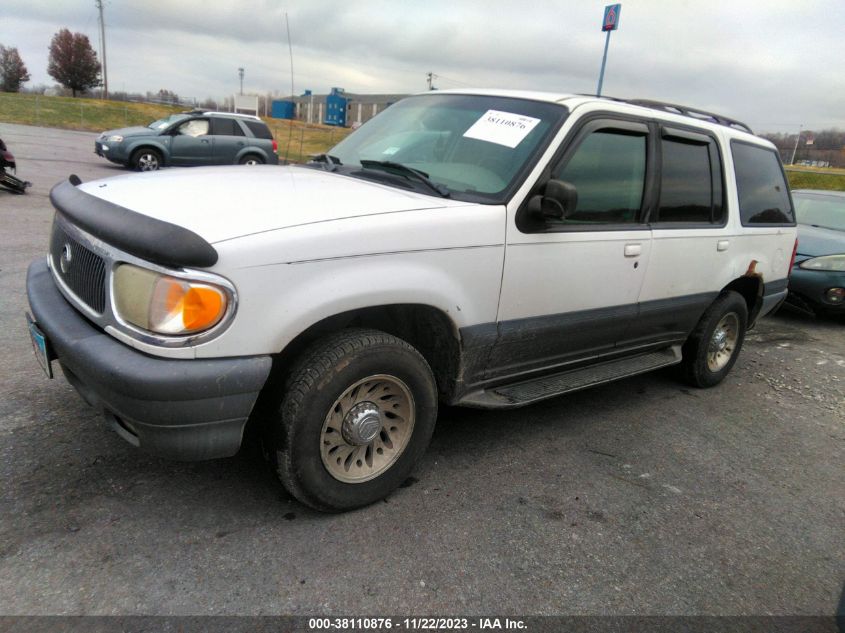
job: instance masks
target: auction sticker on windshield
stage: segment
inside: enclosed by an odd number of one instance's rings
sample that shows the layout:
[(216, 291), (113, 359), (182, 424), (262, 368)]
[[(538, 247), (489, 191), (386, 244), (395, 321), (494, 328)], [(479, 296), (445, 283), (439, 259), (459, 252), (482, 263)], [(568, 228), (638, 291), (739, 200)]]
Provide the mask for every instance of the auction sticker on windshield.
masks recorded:
[(484, 114), (462, 135), (466, 137), (489, 142), (513, 148), (518, 146), (540, 121), (539, 119), (511, 113), (493, 110), (489, 110)]

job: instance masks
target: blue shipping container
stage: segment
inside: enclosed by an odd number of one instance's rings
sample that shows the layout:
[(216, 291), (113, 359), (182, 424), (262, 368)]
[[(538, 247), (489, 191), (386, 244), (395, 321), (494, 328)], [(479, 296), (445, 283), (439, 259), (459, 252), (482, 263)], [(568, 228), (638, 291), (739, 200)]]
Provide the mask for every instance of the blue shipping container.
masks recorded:
[(276, 100), (272, 101), (271, 113), (271, 117), (279, 119), (293, 119), (295, 114), (295, 103), (290, 101)]

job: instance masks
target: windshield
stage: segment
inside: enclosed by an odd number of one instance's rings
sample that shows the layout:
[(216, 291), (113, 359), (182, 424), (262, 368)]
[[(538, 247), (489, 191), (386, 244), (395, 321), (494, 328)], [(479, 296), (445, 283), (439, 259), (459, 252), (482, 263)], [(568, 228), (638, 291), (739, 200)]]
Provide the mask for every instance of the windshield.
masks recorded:
[(146, 126), (154, 130), (160, 131), (180, 120), (186, 118), (186, 115), (182, 114), (175, 114), (168, 117), (157, 120)]
[(845, 196), (839, 196), (819, 194), (809, 194), (793, 193), (793, 198), (795, 203), (797, 220), (799, 224), (811, 225), (838, 230), (845, 231)]
[[(562, 106), (552, 103), (490, 96), (433, 94), (408, 98), (392, 105), (328, 152), (344, 166), (360, 167), (363, 160), (396, 163), (423, 172), (432, 182), (458, 198), (496, 202), (501, 202), (521, 171), (534, 163), (567, 112)], [(350, 175), (359, 176), (364, 172), (347, 171)], [(369, 163), (366, 170), (374, 170), (375, 165)]]

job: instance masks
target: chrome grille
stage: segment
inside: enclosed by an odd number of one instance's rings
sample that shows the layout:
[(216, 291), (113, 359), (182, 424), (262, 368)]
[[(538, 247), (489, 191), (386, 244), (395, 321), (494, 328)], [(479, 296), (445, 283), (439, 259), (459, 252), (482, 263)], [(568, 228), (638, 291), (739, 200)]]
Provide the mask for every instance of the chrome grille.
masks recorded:
[(92, 310), (100, 315), (104, 312), (106, 297), (106, 267), (103, 259), (67, 234), (58, 222), (54, 221), (51, 236), (50, 253), (53, 272), (65, 285), (73, 293)]

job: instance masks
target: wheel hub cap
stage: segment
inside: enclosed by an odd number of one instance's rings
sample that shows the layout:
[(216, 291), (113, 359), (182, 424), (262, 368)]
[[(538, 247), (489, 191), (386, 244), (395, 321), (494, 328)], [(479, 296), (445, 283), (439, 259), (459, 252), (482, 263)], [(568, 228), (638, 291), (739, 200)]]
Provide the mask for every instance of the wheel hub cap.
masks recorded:
[(382, 423), (378, 407), (373, 402), (361, 402), (350, 409), (343, 420), (341, 431), (343, 438), (348, 444), (360, 446), (368, 444), (373, 441), (381, 429)]
[(713, 332), (707, 350), (707, 365), (709, 370), (714, 372), (721, 371), (731, 361), (739, 339), (740, 322), (738, 316), (731, 312), (722, 317)]
[(412, 437), (415, 421), (415, 408), (413, 396), (407, 385), (398, 377), (386, 374), (379, 374), (366, 377), (349, 386), (335, 401), (326, 415), (320, 438), (320, 451), (323, 464), (329, 474), (341, 482), (355, 484), (372, 480), (387, 471), (403, 453)]
[(727, 333), (723, 330), (718, 330), (713, 337), (713, 345), (716, 351), (722, 351), (726, 348), (727, 344)]

